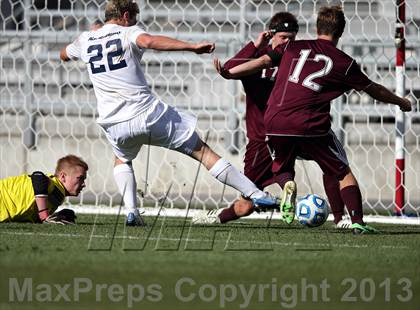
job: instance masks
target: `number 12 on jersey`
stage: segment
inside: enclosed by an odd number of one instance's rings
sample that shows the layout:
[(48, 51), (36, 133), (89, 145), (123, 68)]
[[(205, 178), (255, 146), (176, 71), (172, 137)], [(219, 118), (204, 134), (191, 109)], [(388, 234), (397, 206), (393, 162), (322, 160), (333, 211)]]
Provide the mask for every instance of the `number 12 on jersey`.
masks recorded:
[[(312, 73), (307, 76), (302, 82), (302, 86), (306, 87), (314, 91), (320, 92), (322, 86), (312, 81), (316, 78), (322, 77), (326, 75), (330, 72), (333, 67), (333, 62), (331, 58), (325, 55), (321, 54), (316, 54), (314, 58), (309, 60), (317, 62), (321, 61), (325, 61), (324, 67), (322, 69)], [(299, 83), (299, 78), (303, 68), (311, 52), (311, 49), (304, 49), (300, 51), (300, 56), (294, 69), (292, 74), (289, 77), (288, 81), (295, 83)]]
[[(106, 42), (105, 47), (106, 48), (114, 47), (115, 45), (116, 50), (107, 53), (107, 61), (110, 72), (111, 71), (117, 70), (128, 66), (126, 62), (122, 57), (125, 51), (122, 48), (122, 44), (120, 39), (114, 39)], [(96, 51), (96, 55), (90, 57), (89, 60), (90, 65), (92, 74), (102, 73), (106, 71), (106, 68), (104, 64), (98, 65), (97, 63), (95, 66), (95, 62), (101, 61), (103, 57), (103, 46), (100, 44), (96, 44), (88, 47), (87, 52), (89, 54)], [(114, 62), (114, 57), (117, 57), (118, 62)]]

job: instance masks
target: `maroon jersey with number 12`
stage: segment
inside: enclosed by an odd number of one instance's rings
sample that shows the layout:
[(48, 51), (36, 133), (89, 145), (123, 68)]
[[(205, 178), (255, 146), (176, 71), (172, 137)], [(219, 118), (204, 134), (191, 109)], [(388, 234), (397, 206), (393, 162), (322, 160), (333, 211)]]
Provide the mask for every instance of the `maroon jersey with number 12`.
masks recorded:
[(303, 136), (319, 136), (326, 135), (331, 127), (330, 112), (330, 101), (351, 89), (362, 90), (369, 86), (372, 82), (366, 75), (361, 72), (360, 68), (352, 57), (335, 47), (331, 41), (320, 39), (316, 40), (302, 40), (290, 42), (279, 46), (273, 51), (268, 53), (272, 60), (274, 65), (279, 65), (276, 82), (270, 97), (265, 115), (266, 135)]

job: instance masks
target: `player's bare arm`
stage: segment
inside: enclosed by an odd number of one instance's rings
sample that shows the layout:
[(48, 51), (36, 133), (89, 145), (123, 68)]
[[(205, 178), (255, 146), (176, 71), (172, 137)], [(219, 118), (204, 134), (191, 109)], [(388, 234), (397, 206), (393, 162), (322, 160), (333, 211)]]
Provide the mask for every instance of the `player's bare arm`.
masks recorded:
[(273, 33), (270, 31), (262, 31), (254, 42), (254, 46), (258, 49), (261, 49), (265, 47), (269, 44), (270, 40), (273, 36)]
[(47, 197), (35, 197), (35, 200), (38, 211), (38, 216), (41, 222), (43, 222), (48, 218), (49, 214), (47, 204)]
[(402, 111), (407, 112), (412, 110), (410, 109), (412, 109), (410, 100), (400, 97), (396, 95), (385, 87), (377, 83), (373, 83), (367, 87), (364, 91), (368, 94), (373, 98), (381, 102), (394, 104), (399, 106)]
[(164, 51), (189, 51), (194, 52), (198, 54), (208, 53), (212, 53), (215, 48), (215, 44), (207, 42), (199, 43), (192, 43), (179, 40), (164, 36), (157, 35), (141, 34), (136, 38), (136, 44), (141, 48), (152, 49)]
[(228, 70), (224, 69), (219, 59), (215, 58), (214, 61), (214, 65), (218, 73), (226, 79), (232, 79), (250, 75), (260, 71), (265, 68), (270, 68), (272, 65), (272, 60), (268, 55), (264, 55), (259, 58), (252, 60), (234, 67)]
[(67, 46), (66, 46), (60, 50), (60, 59), (63, 61), (69, 61), (72, 60), (68, 57), (66, 49)]

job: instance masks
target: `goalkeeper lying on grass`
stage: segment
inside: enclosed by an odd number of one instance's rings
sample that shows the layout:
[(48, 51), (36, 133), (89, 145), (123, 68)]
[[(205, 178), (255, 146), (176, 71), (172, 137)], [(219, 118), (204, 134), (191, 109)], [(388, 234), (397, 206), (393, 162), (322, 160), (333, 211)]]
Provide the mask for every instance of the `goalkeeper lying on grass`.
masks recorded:
[(32, 175), (21, 175), (0, 180), (0, 223), (7, 222), (57, 223), (64, 224), (75, 223), (75, 215), (73, 211), (65, 209), (54, 214), (54, 212), (64, 201), (65, 196), (78, 196), (81, 191), (85, 186), (85, 182), (88, 166), (81, 158), (73, 155), (68, 155), (58, 160), (54, 175), (46, 175), (39, 171), (33, 172)]

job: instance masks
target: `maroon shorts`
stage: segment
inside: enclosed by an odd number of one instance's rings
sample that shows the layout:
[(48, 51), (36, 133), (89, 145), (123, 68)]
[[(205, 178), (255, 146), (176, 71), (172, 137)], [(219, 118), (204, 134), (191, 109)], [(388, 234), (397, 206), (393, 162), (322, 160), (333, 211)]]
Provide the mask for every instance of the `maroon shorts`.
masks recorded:
[(348, 172), (349, 165), (344, 149), (332, 130), (330, 130), (328, 134), (324, 136), (316, 137), (277, 136), (272, 135), (268, 136), (268, 144), (273, 153), (274, 159), (272, 167), (272, 172), (279, 177), (282, 182), (285, 176), (293, 178), (295, 173), (294, 168), (295, 162), (297, 157), (314, 160), (320, 167), (325, 175), (337, 177), (340, 181)]
[(277, 177), (273, 174), (272, 169), (273, 160), (270, 154), (268, 146), (265, 141), (250, 140), (247, 145), (245, 155), (244, 162), (245, 166), (244, 169), (244, 173), (251, 181), (255, 183), (258, 188), (262, 190), (265, 187), (278, 182)]

